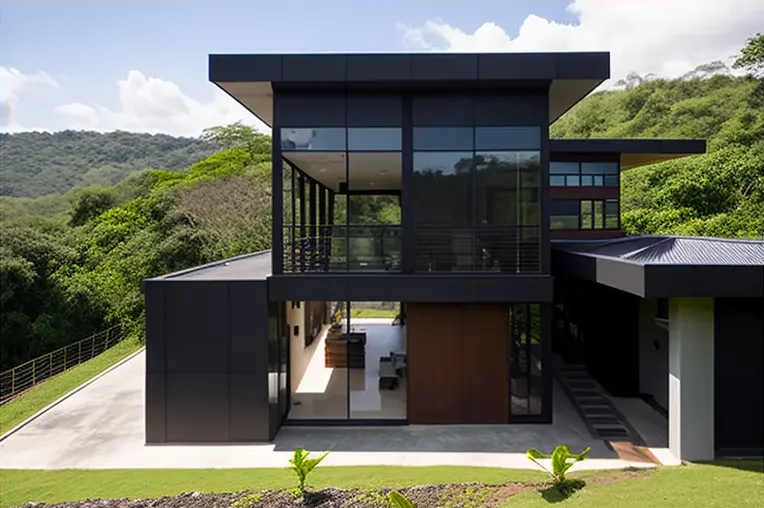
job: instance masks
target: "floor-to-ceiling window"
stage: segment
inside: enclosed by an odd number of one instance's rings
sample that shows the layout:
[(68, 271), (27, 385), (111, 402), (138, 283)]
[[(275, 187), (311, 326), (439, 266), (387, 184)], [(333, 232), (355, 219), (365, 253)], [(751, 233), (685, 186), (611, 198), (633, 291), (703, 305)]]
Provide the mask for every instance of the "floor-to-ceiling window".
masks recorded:
[(515, 417), (537, 416), (542, 415), (543, 389), (544, 391), (542, 353), (542, 333), (541, 308), (540, 304), (511, 304), (510, 309), (510, 418)]

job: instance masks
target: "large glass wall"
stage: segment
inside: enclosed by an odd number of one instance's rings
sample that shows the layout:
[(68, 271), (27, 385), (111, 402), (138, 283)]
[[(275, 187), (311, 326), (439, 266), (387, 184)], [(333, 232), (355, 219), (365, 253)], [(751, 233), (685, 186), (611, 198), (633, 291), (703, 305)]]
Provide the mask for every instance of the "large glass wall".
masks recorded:
[(413, 131), (413, 176), (412, 181), (414, 237), (414, 269), (421, 272), (470, 271), (534, 272), (540, 271), (540, 155), (541, 133), (538, 127), (415, 127)]
[(542, 333), (541, 312), (539, 304), (512, 304), (510, 308), (510, 391), (511, 398), (510, 411), (512, 417), (537, 416), (542, 414), (543, 387), (542, 368)]

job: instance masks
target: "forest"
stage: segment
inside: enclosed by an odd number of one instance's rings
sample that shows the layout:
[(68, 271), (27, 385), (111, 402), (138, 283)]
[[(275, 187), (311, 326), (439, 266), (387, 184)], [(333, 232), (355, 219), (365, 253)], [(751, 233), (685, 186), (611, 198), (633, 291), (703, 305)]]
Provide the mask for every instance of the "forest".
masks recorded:
[[(123, 133), (65, 132), (53, 134), (32, 133), (4, 135), (0, 141), (2, 192), (0, 198), (0, 371), (114, 325), (142, 336), (143, 302), (139, 283), (147, 278), (228, 257), (270, 248), (271, 138), (240, 124), (210, 128), (198, 139)], [(712, 63), (678, 79), (666, 80), (631, 75), (616, 88), (592, 94), (552, 126), (552, 136), (564, 138), (707, 138), (709, 153), (627, 170), (622, 179), (622, 223), (630, 234), (659, 233), (764, 239), (764, 80), (762, 74), (762, 35), (756, 36), (736, 63), (748, 71), (747, 76), (735, 76), (722, 64)]]

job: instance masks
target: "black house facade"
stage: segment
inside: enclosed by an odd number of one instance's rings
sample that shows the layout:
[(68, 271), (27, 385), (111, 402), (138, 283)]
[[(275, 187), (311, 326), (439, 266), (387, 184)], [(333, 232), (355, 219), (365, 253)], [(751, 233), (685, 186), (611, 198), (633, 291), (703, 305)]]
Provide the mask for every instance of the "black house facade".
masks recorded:
[[(762, 337), (764, 333), (764, 242), (624, 236), (619, 220), (620, 172), (634, 166), (705, 152), (704, 140), (549, 140), (549, 125), (609, 77), (609, 53), (550, 53), (546, 54), (430, 54), (210, 55), (210, 79), (273, 129), (272, 250), (145, 281), (147, 337), (146, 441), (150, 443), (196, 442), (245, 442), (272, 440), (282, 425), (479, 424), (550, 423), (557, 361), (584, 365), (609, 394), (649, 398), (668, 415), (668, 446), (680, 458), (701, 459), (723, 454), (761, 454), (764, 416), (740, 400), (739, 383), (745, 383), (762, 409)], [(397, 313), (388, 325), (353, 326), (353, 302), (392, 302)], [(732, 422), (746, 413), (751, 428), (734, 431)]]

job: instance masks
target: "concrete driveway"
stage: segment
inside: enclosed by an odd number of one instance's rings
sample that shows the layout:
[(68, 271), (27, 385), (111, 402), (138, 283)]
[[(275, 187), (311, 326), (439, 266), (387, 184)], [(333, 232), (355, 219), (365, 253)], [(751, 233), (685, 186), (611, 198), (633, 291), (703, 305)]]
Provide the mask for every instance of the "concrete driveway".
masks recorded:
[(575, 451), (592, 445), (591, 458), (575, 467), (595, 469), (628, 467), (648, 467), (653, 464), (620, 460), (603, 442), (593, 440), (570, 404), (557, 388), (555, 394), (555, 423), (551, 425), (442, 426), (431, 427), (411, 426), (375, 428), (324, 428), (284, 427), (274, 443), (243, 445), (185, 445), (145, 446), (144, 441), (144, 405), (145, 353), (139, 353), (39, 417), (0, 443), (0, 469), (125, 468), (209, 468), (232, 467), (285, 467), (293, 449), (298, 446), (317, 451), (332, 449), (325, 465), (458, 465), (533, 468), (523, 452), (531, 446), (548, 451), (563, 442)]

